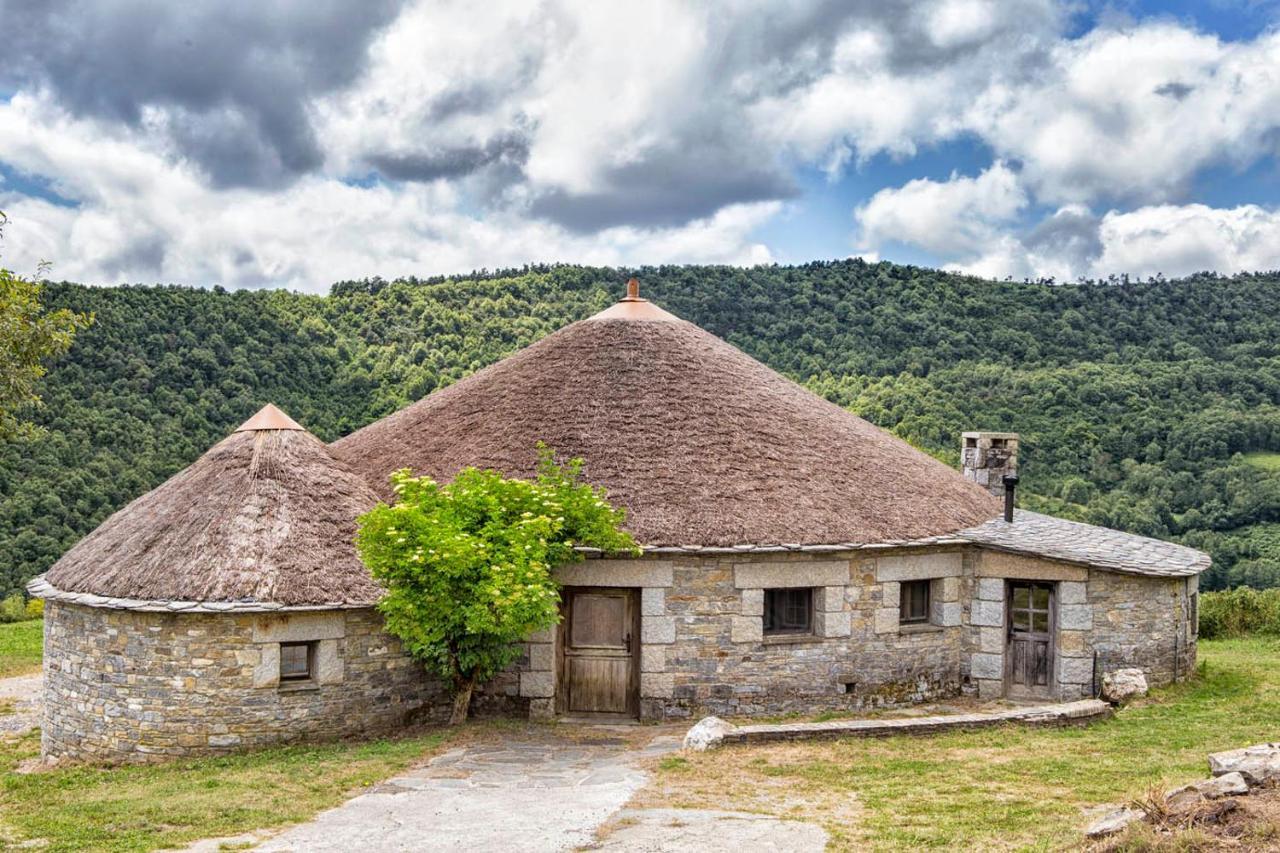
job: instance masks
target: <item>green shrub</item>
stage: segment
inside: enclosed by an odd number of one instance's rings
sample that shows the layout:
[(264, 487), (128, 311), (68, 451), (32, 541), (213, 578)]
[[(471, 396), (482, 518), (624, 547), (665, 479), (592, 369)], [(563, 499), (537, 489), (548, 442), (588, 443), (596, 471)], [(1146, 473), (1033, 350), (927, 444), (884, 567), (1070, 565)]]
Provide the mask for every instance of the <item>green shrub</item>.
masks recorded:
[(44, 611), (44, 603), (43, 599), (34, 598), (26, 601), (25, 612), (25, 618), (33, 620), (42, 619)]
[(1280, 588), (1257, 590), (1247, 587), (1240, 587), (1231, 590), (1201, 593), (1200, 598), (1199, 621), (1199, 636), (1204, 639), (1237, 638), (1252, 635), (1280, 636)]
[(0, 623), (8, 623), (26, 620), (26, 602), (24, 596), (20, 593), (15, 593), (0, 601)]

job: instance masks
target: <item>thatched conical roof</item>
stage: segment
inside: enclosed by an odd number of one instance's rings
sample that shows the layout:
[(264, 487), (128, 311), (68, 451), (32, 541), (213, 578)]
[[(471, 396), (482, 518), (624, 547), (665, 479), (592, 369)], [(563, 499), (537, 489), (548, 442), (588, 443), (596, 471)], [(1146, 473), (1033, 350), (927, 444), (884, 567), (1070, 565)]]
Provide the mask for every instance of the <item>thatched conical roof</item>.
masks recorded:
[(490, 468), (521, 477), (535, 473), (536, 442), (544, 441), (563, 458), (583, 457), (585, 481), (607, 488), (613, 502), (628, 509), (627, 527), (643, 545), (715, 547), (768, 544), (880, 543), (940, 536), (984, 522), (1000, 513), (996, 500), (956, 471), (884, 431), (809, 392), (720, 339), (634, 295), (602, 312), (562, 329), (510, 357), (336, 442), (331, 449), (386, 495), (388, 473), (403, 467), (446, 481), (465, 465)]
[(374, 506), (378, 498), (364, 479), (331, 455), (324, 444), (270, 404), (181, 472), (117, 512), (65, 554), (43, 577), (57, 591), (124, 599), (301, 606), (356, 606), (374, 604), (382, 593), (357, 556), (353, 543), (357, 516)]

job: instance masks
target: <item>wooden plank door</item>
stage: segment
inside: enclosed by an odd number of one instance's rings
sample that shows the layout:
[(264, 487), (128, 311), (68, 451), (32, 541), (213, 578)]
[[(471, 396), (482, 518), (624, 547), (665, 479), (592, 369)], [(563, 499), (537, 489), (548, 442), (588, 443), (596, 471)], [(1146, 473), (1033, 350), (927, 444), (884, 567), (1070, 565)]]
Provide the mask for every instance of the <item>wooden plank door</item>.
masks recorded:
[(622, 588), (599, 588), (565, 587), (562, 602), (560, 688), (557, 692), (559, 709), (562, 713), (579, 714), (638, 715), (638, 682), (639, 614), (637, 590)]
[(1054, 610), (1054, 588), (1052, 584), (1023, 582), (1009, 582), (1008, 600), (1007, 695), (1016, 698), (1049, 698), (1052, 693), (1054, 650), (1053, 636), (1056, 622)]

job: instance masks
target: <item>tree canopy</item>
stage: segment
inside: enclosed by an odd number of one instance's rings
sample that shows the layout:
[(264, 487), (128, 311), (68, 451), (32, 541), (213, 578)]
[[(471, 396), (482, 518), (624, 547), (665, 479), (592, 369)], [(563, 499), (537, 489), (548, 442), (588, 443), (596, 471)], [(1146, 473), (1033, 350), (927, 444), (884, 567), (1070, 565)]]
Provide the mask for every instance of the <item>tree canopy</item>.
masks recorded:
[(518, 643), (534, 632), (557, 624), (560, 597), (551, 573), (553, 567), (580, 560), (579, 545), (616, 553), (636, 551), (634, 540), (620, 529), (625, 513), (609, 504), (603, 491), (580, 482), (581, 459), (560, 467), (550, 450), (542, 446), (537, 480), (507, 479), (497, 472), (466, 468), (445, 486), (427, 477), (414, 478), (406, 468), (391, 475), (395, 503), (380, 505), (360, 518), (356, 545), (363, 561), (388, 592), (379, 604), (388, 631), (399, 638), (408, 652), (446, 680), (456, 697), (451, 723), (464, 721), (473, 687), (490, 679), (518, 656)]

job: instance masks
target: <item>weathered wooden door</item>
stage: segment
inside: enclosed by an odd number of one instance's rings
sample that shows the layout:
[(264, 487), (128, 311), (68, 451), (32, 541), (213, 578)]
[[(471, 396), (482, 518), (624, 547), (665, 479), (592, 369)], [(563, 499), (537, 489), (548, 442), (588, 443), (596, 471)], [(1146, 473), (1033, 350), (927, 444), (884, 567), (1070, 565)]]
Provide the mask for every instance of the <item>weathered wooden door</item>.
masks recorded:
[(1012, 697), (1048, 698), (1052, 692), (1054, 650), (1053, 635), (1055, 626), (1054, 609), (1054, 588), (1050, 583), (1009, 582), (1008, 605), (1007, 694)]
[(571, 714), (610, 714), (634, 716), (638, 713), (638, 658), (639, 636), (637, 596), (635, 589), (566, 587), (563, 591), (561, 634), (560, 688), (557, 692), (558, 711)]

